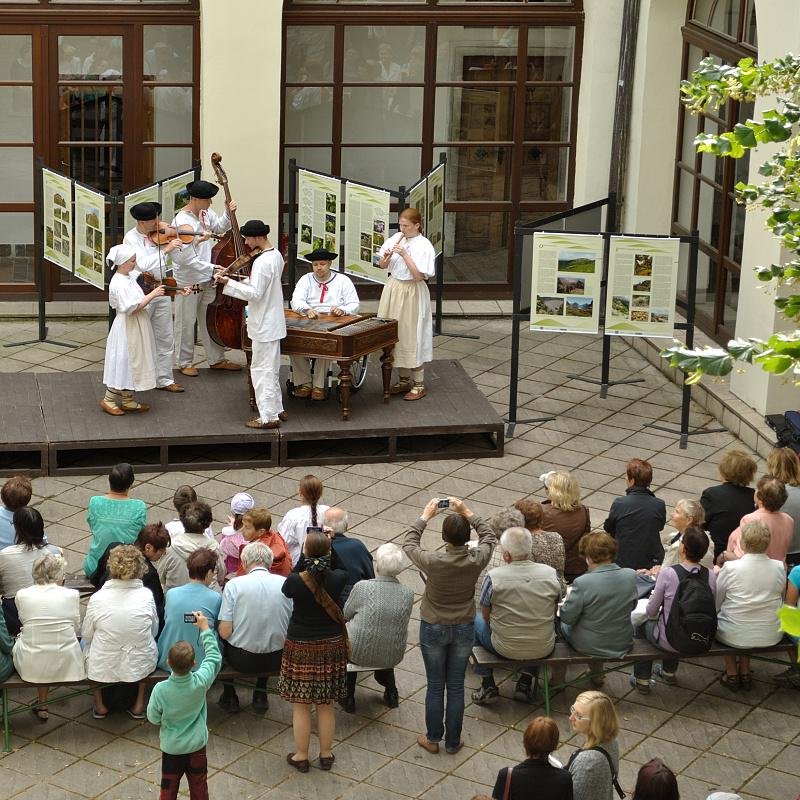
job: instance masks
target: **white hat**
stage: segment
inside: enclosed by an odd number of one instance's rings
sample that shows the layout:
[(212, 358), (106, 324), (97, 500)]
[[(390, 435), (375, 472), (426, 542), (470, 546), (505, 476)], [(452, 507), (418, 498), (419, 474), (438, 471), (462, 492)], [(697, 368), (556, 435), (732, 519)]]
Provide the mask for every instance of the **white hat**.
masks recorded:
[(116, 267), (128, 261), (137, 254), (134, 248), (126, 244), (114, 245), (110, 250), (105, 260), (110, 267)]
[(544, 486), (548, 489), (550, 478), (556, 473), (555, 469), (544, 473), (539, 476), (539, 479)]
[(236, 515), (239, 514), (243, 514), (254, 508), (255, 504), (254, 498), (248, 493), (244, 492), (235, 494), (231, 501), (231, 512)]
[(737, 793), (724, 791), (715, 791), (708, 795), (707, 800), (742, 800), (741, 796)]

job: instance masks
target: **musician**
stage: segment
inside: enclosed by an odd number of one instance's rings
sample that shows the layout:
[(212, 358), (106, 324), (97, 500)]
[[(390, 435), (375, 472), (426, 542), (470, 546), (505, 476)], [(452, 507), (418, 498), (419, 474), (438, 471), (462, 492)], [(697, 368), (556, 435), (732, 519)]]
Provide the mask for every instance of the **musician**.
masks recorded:
[(424, 364), (432, 359), (432, 314), (427, 279), (435, 275), (435, 251), (429, 240), (421, 234), (421, 214), (414, 208), (406, 208), (399, 215), (399, 231), (387, 240), (379, 251), (381, 267), (389, 270), (390, 275), (381, 295), (378, 312), (379, 317), (398, 320), (398, 340), (394, 350), (394, 364), (398, 368), (399, 380), (390, 390), (391, 394), (404, 394), (404, 400), (414, 401), (425, 397)]
[(260, 220), (249, 220), (240, 229), (247, 247), (259, 254), (252, 263), (249, 277), (239, 280), (226, 275), (224, 270), (217, 269), (214, 276), (215, 281), (224, 284), (223, 294), (247, 301), (247, 331), (252, 343), (251, 375), (259, 416), (244, 423), (249, 428), (278, 428), (288, 417), (283, 408), (280, 381), (280, 340), (286, 336), (286, 330), (281, 283), (283, 259), (279, 251), (274, 248), (268, 237), (270, 227)]
[[(220, 217), (211, 209), (212, 199), (219, 190), (217, 186), (207, 181), (197, 180), (186, 185), (190, 201), (175, 217), (171, 227), (187, 226), (193, 231), (204, 231), (205, 235), (194, 238), (193, 242), (172, 253), (174, 267), (173, 273), (179, 287), (198, 285), (202, 291), (189, 296), (175, 296), (175, 354), (181, 375), (196, 377), (199, 373), (193, 362), (195, 334), (194, 327), (197, 322), (200, 336), (210, 368), (218, 370), (240, 371), (241, 366), (225, 359), (225, 350), (212, 340), (206, 325), (206, 309), (216, 298), (216, 289), (211, 280), (213, 274), (211, 233), (221, 234), (229, 230), (231, 226), (227, 211)], [(232, 200), (227, 208), (234, 212), (237, 205)]]
[[(181, 247), (181, 241), (176, 237), (163, 245), (158, 245), (149, 236), (158, 232), (176, 233), (159, 221), (162, 205), (156, 202), (141, 202), (130, 207), (130, 214), (136, 222), (135, 227), (130, 229), (123, 238), (123, 243), (133, 247), (136, 252), (136, 265), (139, 272), (148, 272), (158, 281), (163, 280), (172, 267), (170, 254)], [(153, 299), (147, 307), (155, 339), (156, 381), (156, 389), (176, 393), (184, 391), (183, 387), (174, 381), (173, 370), (174, 339), (171, 298), (164, 296), (160, 296)]]
[[(292, 310), (311, 319), (316, 319), (320, 313), (341, 316), (358, 313), (359, 300), (354, 284), (348, 276), (331, 270), (332, 261), (337, 258), (337, 254), (320, 248), (305, 256), (305, 260), (310, 261), (312, 266), (312, 272), (303, 275), (297, 283), (291, 299)], [(325, 377), (332, 363), (327, 359), (317, 359), (312, 380), (309, 360), (303, 357), (291, 356), (294, 386), (293, 395), (299, 398), (306, 398), (311, 396), (312, 400), (325, 400)]]

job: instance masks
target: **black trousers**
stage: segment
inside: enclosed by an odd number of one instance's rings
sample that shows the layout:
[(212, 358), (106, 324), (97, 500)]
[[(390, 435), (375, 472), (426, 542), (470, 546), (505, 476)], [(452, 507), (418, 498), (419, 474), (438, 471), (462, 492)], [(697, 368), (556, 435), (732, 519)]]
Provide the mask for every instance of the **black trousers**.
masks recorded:
[[(387, 669), (375, 670), (374, 675), (376, 682), (388, 689), (396, 689), (394, 669)], [(354, 671), (347, 671), (347, 697), (354, 697), (358, 673)]]
[[(225, 646), (225, 659), (230, 667), (245, 674), (276, 673), (280, 671), (282, 655), (282, 650), (266, 653), (253, 653), (234, 646), (226, 641)], [(267, 684), (267, 676), (257, 677), (255, 692), (265, 692)], [(224, 694), (228, 696), (236, 693), (233, 683), (223, 683)]]

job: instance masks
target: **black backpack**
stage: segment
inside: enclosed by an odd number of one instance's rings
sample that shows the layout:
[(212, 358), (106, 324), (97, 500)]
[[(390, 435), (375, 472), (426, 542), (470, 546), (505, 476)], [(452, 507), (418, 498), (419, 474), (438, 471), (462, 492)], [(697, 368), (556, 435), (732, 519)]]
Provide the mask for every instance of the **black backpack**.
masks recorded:
[(678, 564), (671, 566), (678, 576), (679, 583), (665, 627), (665, 635), (668, 642), (678, 653), (686, 655), (700, 655), (706, 653), (711, 647), (717, 628), (717, 616), (714, 596), (708, 581), (708, 570), (703, 566), (696, 572), (690, 572)]

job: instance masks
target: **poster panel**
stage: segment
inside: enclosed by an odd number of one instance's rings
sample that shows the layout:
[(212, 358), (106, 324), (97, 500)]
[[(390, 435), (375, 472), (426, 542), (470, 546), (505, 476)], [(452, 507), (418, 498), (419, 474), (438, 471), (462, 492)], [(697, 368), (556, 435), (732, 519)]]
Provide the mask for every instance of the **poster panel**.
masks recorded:
[[(160, 203), (160, 184), (154, 184), (124, 195), (124, 217), (121, 224), (123, 231), (129, 230), (136, 222), (130, 215), (130, 209), (137, 204), (147, 202), (153, 202)], [(172, 216), (168, 216), (167, 222), (172, 221)]]
[(44, 250), (44, 258), (72, 273), (73, 265), (72, 210), (72, 193), (73, 185), (70, 179), (44, 168), (42, 172), (43, 180), (43, 188)]
[(427, 232), (426, 220), (427, 218), (427, 177), (423, 178), (409, 190), (406, 199), (406, 203), (407, 207), (417, 208), (422, 218), (422, 230)]
[(299, 227), (298, 248), (298, 256), (303, 256), (318, 248), (323, 248), (335, 253), (339, 252), (340, 213), (341, 203), (341, 179), (301, 169), (298, 172), (298, 223)]
[(88, 188), (76, 184), (74, 188), (75, 196), (75, 229), (74, 272), (75, 276), (101, 290), (105, 288), (105, 196)]
[(185, 173), (166, 180), (161, 183), (161, 188), (162, 218), (165, 222), (170, 223), (174, 220), (175, 215), (185, 206), (189, 199), (188, 193), (185, 186), (196, 178), (193, 169)]
[(531, 267), (531, 307), (530, 329), (535, 330), (597, 334), (599, 327), (599, 307), (601, 300), (601, 284), (603, 273), (603, 258), (604, 244), (602, 235), (589, 235), (537, 232), (533, 236)]
[(606, 334), (673, 338), (680, 240), (675, 238), (648, 238), (615, 236), (610, 238), (610, 247), (605, 330)]
[(427, 191), (426, 195), (427, 205), (427, 213), (426, 217), (427, 223), (423, 229), (427, 238), (431, 241), (437, 256), (441, 255), (443, 246), (444, 209), (444, 199), (445, 165), (440, 163), (427, 177)]
[(388, 273), (378, 265), (379, 259), (378, 253), (388, 235), (391, 194), (386, 191), (347, 181), (345, 185), (345, 216), (344, 267), (346, 273), (380, 283), (386, 283)]

